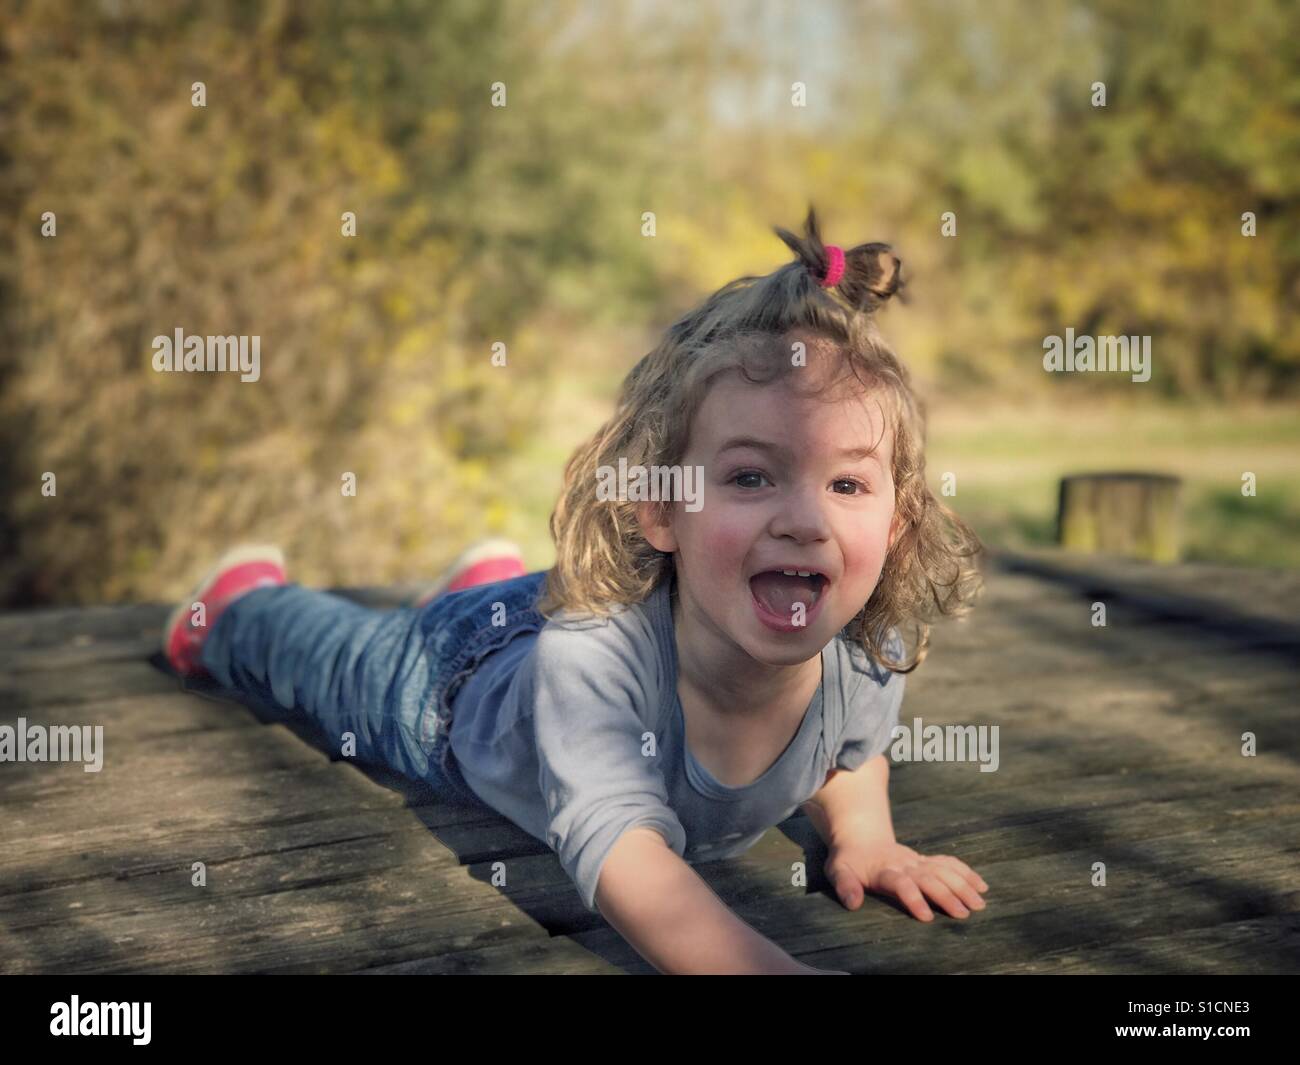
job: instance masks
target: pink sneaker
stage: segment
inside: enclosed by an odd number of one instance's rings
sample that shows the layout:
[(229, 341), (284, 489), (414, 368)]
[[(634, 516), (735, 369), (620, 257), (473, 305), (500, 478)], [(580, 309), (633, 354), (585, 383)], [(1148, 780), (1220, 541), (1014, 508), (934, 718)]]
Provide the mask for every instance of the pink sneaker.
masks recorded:
[(503, 539), (487, 539), (472, 545), (463, 552), (434, 583), (422, 590), (411, 605), (420, 609), (442, 594), (524, 575), (526, 571), (520, 548), (511, 541)]
[[(283, 555), (279, 548), (267, 545), (241, 545), (226, 552), (196, 586), (191, 594), (172, 611), (163, 629), (162, 642), (165, 656), (175, 671), (182, 677), (208, 675), (200, 663), (203, 644), (218, 619), (231, 602), (255, 588), (286, 584), (287, 579)], [(206, 615), (203, 627), (193, 625), (193, 606), (200, 602), (204, 604)]]

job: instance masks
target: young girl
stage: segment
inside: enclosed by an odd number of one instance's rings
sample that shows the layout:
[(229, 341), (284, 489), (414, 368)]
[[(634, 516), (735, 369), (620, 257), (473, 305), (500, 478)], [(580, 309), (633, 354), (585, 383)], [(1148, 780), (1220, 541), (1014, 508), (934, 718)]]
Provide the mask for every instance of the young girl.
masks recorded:
[[(900, 263), (885, 244), (823, 245), (812, 209), (802, 237), (776, 229), (798, 258), (769, 275), (734, 280), (676, 323), (626, 377), (615, 415), (567, 464), (562, 496), (550, 520), (558, 557), (551, 571), (527, 573), (514, 545), (494, 541), (471, 550), (414, 606), (386, 613), (288, 582), (278, 550), (247, 547), (223, 558), (170, 619), (163, 638), (169, 659), (182, 676), (207, 672), (229, 688), (308, 713), (332, 742), (462, 800), (484, 802), (553, 848), (588, 909), (599, 912), (660, 972), (813, 972), (735, 916), (687, 863), (737, 855), (802, 806), (828, 846), (826, 873), (844, 907), (858, 909), (866, 891), (896, 897), (918, 920), (933, 920), (927, 899), (955, 918), (984, 907), (985, 881), (954, 856), (922, 856), (895, 841), (887, 798), (888, 750), (908, 673), (924, 658), (932, 613), (962, 614), (976, 591), (979, 542), (967, 526), (931, 495), (924, 478), (924, 416), (907, 371), (878, 334), (871, 315), (900, 288)], [(614, 470), (639, 489), (610, 499)]]

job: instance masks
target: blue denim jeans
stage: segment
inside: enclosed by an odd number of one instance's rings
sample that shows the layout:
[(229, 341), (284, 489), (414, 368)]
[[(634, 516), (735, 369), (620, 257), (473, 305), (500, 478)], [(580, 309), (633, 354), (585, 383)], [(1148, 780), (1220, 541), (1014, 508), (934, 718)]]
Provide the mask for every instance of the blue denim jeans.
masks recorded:
[(307, 589), (297, 584), (255, 589), (231, 603), (214, 624), (203, 646), (202, 664), (223, 685), (263, 703), (299, 710), (319, 725), (333, 751), (343, 752), (344, 733), (354, 734), (356, 759), (382, 764), (414, 780), (427, 782), (440, 794), (459, 801), (478, 802), (457, 768), (450, 743), (453, 698), (479, 663), (516, 634), (540, 629), (546, 621), (533, 606), (545, 582), (544, 570), (445, 594), (419, 609), (375, 610), (331, 593)]

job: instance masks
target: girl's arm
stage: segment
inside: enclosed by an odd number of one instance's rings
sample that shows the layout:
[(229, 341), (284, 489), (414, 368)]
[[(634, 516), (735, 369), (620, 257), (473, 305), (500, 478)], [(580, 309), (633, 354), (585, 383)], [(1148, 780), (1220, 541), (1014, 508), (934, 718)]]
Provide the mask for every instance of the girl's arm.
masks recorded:
[(823, 787), (802, 807), (829, 849), (825, 872), (842, 904), (851, 911), (862, 905), (865, 890), (894, 896), (920, 921), (934, 920), (927, 898), (953, 917), (963, 919), (986, 905), (979, 893), (989, 890), (983, 879), (965, 863), (950, 855), (926, 856), (896, 842), (888, 798), (889, 761), (883, 752), (852, 771), (832, 769)]
[(822, 788), (805, 803), (802, 808), (827, 846), (833, 846), (837, 840), (850, 837), (859, 841), (896, 842), (888, 798), (889, 763), (885, 754), (881, 753), (852, 771), (832, 768)]
[(602, 864), (594, 900), (601, 913), (635, 950), (662, 974), (820, 974), (826, 972), (802, 964), (735, 915), (653, 827), (635, 825), (620, 836)]

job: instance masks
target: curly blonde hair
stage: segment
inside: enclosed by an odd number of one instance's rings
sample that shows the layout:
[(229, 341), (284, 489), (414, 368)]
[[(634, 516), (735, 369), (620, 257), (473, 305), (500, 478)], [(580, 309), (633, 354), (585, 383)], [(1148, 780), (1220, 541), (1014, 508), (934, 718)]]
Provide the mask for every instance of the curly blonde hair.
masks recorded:
[[(836, 381), (848, 370), (864, 387), (875, 389), (894, 437), (892, 464), (898, 534), (887, 554), (876, 589), (843, 631), (887, 670), (909, 673), (927, 656), (931, 621), (936, 613), (956, 617), (968, 612), (983, 583), (975, 559), (984, 549), (972, 529), (932, 494), (925, 481), (926, 411), (911, 387), (910, 374), (879, 333), (871, 316), (902, 288), (901, 263), (888, 244), (868, 243), (845, 249), (843, 278), (832, 288), (822, 287), (829, 259), (811, 206), (802, 238), (776, 226), (775, 231), (797, 258), (764, 277), (746, 276), (730, 282), (668, 328), (657, 346), (634, 366), (624, 380), (614, 415), (566, 463), (563, 490), (549, 521), (558, 554), (537, 604), (544, 617), (563, 611), (602, 617), (618, 606), (641, 602), (673, 571), (673, 557), (654, 548), (641, 533), (635, 500), (601, 501), (597, 496), (598, 467), (615, 467), (620, 458), (642, 467), (678, 465), (687, 447), (693, 420), (715, 376), (734, 369), (751, 382), (768, 382), (793, 370), (788, 339), (792, 331), (815, 334), (840, 359)], [(672, 504), (658, 503), (658, 517)]]

